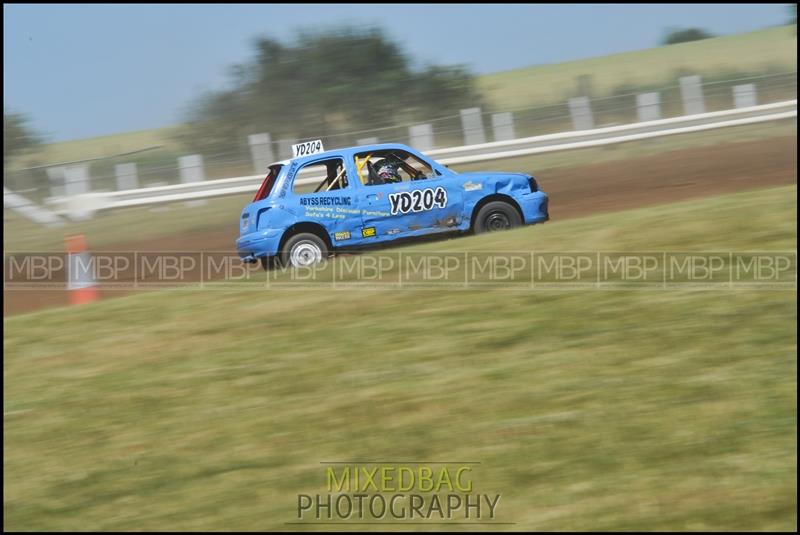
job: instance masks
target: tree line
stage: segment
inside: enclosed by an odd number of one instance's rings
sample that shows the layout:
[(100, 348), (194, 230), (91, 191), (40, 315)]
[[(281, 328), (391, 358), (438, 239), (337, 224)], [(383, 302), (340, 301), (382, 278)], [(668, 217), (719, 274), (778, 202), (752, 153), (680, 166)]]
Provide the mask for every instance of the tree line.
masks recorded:
[(254, 41), (255, 57), (248, 63), (232, 67), (232, 89), (207, 94), (194, 103), (178, 136), (183, 146), (205, 154), (233, 150), (237, 144), (246, 143), (247, 134), (269, 132), (273, 138), (301, 139), (406, 124), (458, 112), (462, 108), (481, 104), (475, 78), (463, 65), (429, 65), (415, 69), (408, 55), (378, 27), (365, 30), (344, 28), (322, 33), (299, 32), (293, 42), (283, 43), (266, 36)]

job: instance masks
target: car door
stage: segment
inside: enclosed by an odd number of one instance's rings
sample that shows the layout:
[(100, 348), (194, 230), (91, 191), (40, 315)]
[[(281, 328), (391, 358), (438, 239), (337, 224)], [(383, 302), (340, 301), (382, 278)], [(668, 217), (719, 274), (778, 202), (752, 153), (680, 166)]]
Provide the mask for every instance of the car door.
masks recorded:
[[(381, 241), (398, 237), (414, 236), (454, 230), (462, 221), (463, 203), (461, 188), (454, 187), (452, 178), (447, 175), (440, 175), (431, 169), (425, 178), (414, 180), (407, 174), (403, 174), (403, 182), (378, 184), (368, 180), (361, 188), (362, 233), (364, 238), (372, 236)], [(396, 154), (411, 155), (396, 150)]]
[(352, 182), (352, 171), (341, 156), (327, 156), (304, 163), (290, 178), (292, 186), (288, 196), (292, 210), (300, 221), (317, 223), (324, 227), (335, 247), (352, 242), (355, 233), (361, 226), (360, 212), (358, 208), (357, 192)]

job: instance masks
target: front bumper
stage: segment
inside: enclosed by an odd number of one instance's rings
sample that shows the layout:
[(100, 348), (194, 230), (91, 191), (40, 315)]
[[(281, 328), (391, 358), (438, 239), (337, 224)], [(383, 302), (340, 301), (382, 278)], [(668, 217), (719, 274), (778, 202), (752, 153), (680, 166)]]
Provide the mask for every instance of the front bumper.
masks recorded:
[(277, 255), (282, 233), (280, 229), (267, 229), (250, 233), (242, 236), (236, 241), (237, 252), (243, 262), (256, 262), (258, 258)]
[(525, 224), (529, 224), (547, 221), (549, 220), (549, 199), (547, 194), (541, 191), (522, 194), (518, 200), (523, 213), (523, 217)]

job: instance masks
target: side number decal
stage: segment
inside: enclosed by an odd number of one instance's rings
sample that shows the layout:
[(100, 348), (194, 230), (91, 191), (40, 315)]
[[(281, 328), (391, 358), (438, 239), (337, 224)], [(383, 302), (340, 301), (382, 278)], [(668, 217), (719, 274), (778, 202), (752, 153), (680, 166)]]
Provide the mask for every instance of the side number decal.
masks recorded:
[(388, 196), (391, 206), (391, 211), (392, 215), (431, 210), (435, 207), (444, 208), (447, 204), (447, 194), (445, 189), (441, 187), (434, 188), (430, 188), (408, 192), (401, 192), (389, 194)]

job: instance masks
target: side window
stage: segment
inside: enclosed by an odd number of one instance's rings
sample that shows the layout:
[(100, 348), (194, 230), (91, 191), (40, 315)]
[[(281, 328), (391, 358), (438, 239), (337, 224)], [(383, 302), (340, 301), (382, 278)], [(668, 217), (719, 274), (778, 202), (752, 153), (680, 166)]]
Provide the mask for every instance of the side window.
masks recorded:
[(407, 182), (432, 178), (436, 176), (431, 166), (410, 153), (400, 150), (384, 150), (357, 154), (354, 159), (359, 175), (359, 180), (366, 185), (378, 185)]
[(310, 163), (302, 167), (296, 175), (293, 184), (293, 193), (300, 195), (312, 193), (318, 193), (343, 189), (348, 187), (349, 184), (344, 162), (341, 158), (332, 158)]
[(430, 165), (411, 154), (400, 151), (407, 156), (404, 161), (406, 165), (406, 169), (411, 173), (418, 177), (417, 179), (424, 179), (435, 178), (435, 173)]

